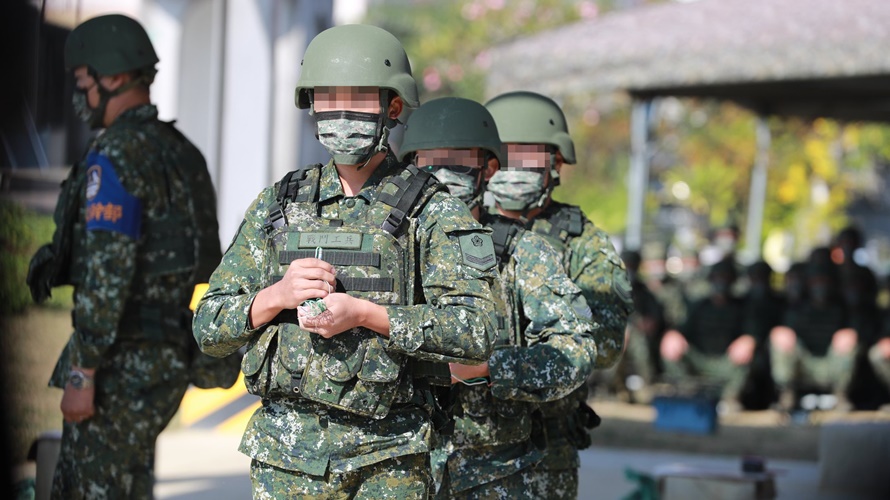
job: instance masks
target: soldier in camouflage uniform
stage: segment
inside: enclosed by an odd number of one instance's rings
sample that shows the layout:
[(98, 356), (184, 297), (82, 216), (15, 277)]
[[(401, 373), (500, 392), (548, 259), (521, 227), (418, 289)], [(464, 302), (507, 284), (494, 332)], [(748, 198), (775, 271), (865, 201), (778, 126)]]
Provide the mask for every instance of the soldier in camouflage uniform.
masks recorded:
[[(296, 92), (297, 105), (316, 116), (319, 141), (331, 155), (331, 161), (295, 170), (261, 193), (248, 209), (238, 232), (197, 309), (194, 335), (206, 353), (223, 356), (247, 345), (242, 367), (249, 391), (263, 399), (248, 424), (239, 449), (250, 457), (254, 498), (427, 498), (431, 485), (429, 453), (439, 430), (447, 429), (431, 385), (450, 385), (446, 362), (483, 363), (490, 357), (496, 336), (492, 287), (498, 275), (490, 231), (477, 223), (460, 200), (451, 196), (429, 173), (398, 161), (388, 147), (387, 134), (406, 107), (418, 107), (417, 90), (403, 46), (387, 31), (367, 25), (345, 25), (322, 31), (307, 47)], [(435, 377), (443, 368), (444, 382)]]
[(660, 345), (666, 380), (698, 392), (718, 391), (726, 410), (737, 411), (742, 409), (740, 398), (742, 390), (748, 378), (757, 343), (753, 336), (744, 331), (744, 302), (732, 294), (732, 287), (737, 278), (734, 262), (727, 257), (709, 268), (710, 294), (692, 304), (685, 322), (679, 329), (666, 331)]
[(78, 115), (94, 128), (107, 127), (90, 145), (86, 157), (73, 166), (63, 188), (55, 213), (56, 229), (52, 243), (41, 248), (32, 260), (28, 279), (35, 301), (45, 300), (54, 285), (74, 284), (73, 333), (55, 368), (49, 385), (64, 389), (61, 406), (64, 419), (61, 450), (52, 486), (52, 498), (152, 498), (155, 440), (174, 415), (190, 382), (190, 362), (195, 345), (190, 331), (191, 313), (188, 309), (194, 285), (207, 279), (220, 260), (215, 194), (203, 156), (172, 124), (160, 121), (149, 92), (158, 59), (143, 28), (134, 20), (118, 14), (89, 19), (71, 32), (65, 47), (65, 64), (77, 80), (73, 103)]
[(779, 389), (779, 408), (788, 411), (795, 409), (802, 391), (807, 390), (828, 391), (838, 398), (837, 409), (851, 410), (848, 391), (852, 381), (854, 364), (861, 340), (850, 324), (848, 312), (840, 296), (837, 270), (829, 260), (820, 255), (821, 250), (815, 250), (806, 266), (807, 300), (801, 307), (787, 309), (779, 325), (770, 331), (770, 351), (772, 376)]
[(540, 235), (523, 229), (520, 222), (480, 210), (485, 178), (494, 175), (494, 168), (488, 167), (487, 157), (502, 160), (502, 147), (493, 118), (482, 104), (462, 98), (440, 98), (425, 104), (409, 118), (400, 154), (401, 158), (413, 158), (418, 167), (431, 172), (470, 208), (475, 218), (492, 230), (501, 278), (497, 297), (499, 334), (493, 354), (487, 363), (474, 366), (451, 364), (455, 398), (456, 423), (453, 435), (433, 453), (435, 476), (443, 475), (437, 498), (521, 498), (534, 488), (534, 466), (543, 456), (543, 450), (531, 441), (532, 423), (540, 418), (536, 404), (565, 397), (583, 384), (591, 372), (596, 354), (590, 310), (580, 291), (565, 274), (559, 253)]
[[(575, 164), (574, 147), (563, 112), (553, 100), (540, 94), (520, 91), (497, 96), (486, 104), (497, 124), (501, 139), (506, 144), (508, 164), (491, 178), (487, 188), (494, 200), (493, 211), (521, 220), (528, 228), (547, 237), (562, 255), (567, 274), (581, 290), (597, 321), (602, 327), (596, 335), (597, 353), (595, 368), (608, 368), (617, 362), (622, 352), (627, 319), (632, 309), (631, 288), (624, 265), (608, 235), (587, 219), (578, 207), (554, 201), (551, 196), (564, 163)], [(590, 445), (589, 429), (598, 424), (599, 419), (586, 403), (588, 390), (586, 384), (567, 397), (541, 406), (545, 419), (540, 438), (546, 434), (547, 449), (544, 461), (536, 468), (543, 490), (534, 492), (532, 496), (570, 498), (577, 497), (577, 470), (580, 464), (578, 450)]]

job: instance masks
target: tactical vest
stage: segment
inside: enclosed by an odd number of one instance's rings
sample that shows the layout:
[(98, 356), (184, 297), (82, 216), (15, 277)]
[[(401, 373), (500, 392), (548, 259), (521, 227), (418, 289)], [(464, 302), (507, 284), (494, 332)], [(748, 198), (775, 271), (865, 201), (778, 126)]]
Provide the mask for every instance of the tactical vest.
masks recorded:
[[(540, 226), (534, 231), (544, 236), (554, 245), (556, 249), (565, 255), (565, 250), (568, 239), (580, 236), (583, 232), (584, 217), (579, 206), (561, 205), (552, 216), (547, 218), (551, 225), (549, 230), (545, 230)], [(534, 220), (529, 221), (528, 227), (532, 229)]]
[[(280, 280), (293, 260), (316, 256), (316, 250), (321, 248), (322, 258), (336, 268), (337, 291), (382, 305), (412, 305), (423, 301), (422, 288), (416, 272), (415, 245), (416, 215), (438, 190), (445, 190), (429, 174), (410, 166), (378, 187), (376, 199), (359, 219), (325, 219), (317, 199), (322, 165), (317, 164), (287, 174), (279, 184), (278, 193), (265, 225), (267, 240), (265, 256), (265, 288)], [(281, 312), (249, 346), (242, 365), (249, 392), (264, 397), (298, 397), (363, 416), (378, 419), (385, 418), (392, 406), (412, 399), (412, 380), (402, 374), (417, 375), (420, 370), (406, 355), (385, 350), (385, 339), (367, 328), (359, 327), (327, 339), (300, 329), (294, 309)]]
[[(552, 441), (566, 438), (576, 449), (583, 449), (590, 446), (590, 438), (587, 430), (598, 426), (600, 422), (599, 416), (586, 404), (587, 388), (583, 385), (565, 397), (539, 406), (545, 423), (542, 429), (536, 431), (537, 436), (532, 440), (541, 441)], [(552, 224), (548, 232), (540, 226), (534, 231), (546, 237), (563, 256), (563, 264), (568, 271), (569, 265), (568, 239), (580, 236), (584, 229), (584, 216), (579, 206), (561, 205), (548, 220)]]
[[(532, 414), (537, 406), (527, 402), (495, 399), (487, 384), (469, 386), (455, 385), (457, 406), (455, 410), (458, 418), (451, 443), (458, 449), (519, 443), (529, 439), (532, 427)], [(495, 214), (484, 214), (481, 222), (492, 230), (492, 239), (500, 273), (499, 286), (492, 291), (496, 305), (498, 334), (495, 344), (495, 350), (509, 346), (525, 347), (527, 343), (523, 334), (525, 326), (521, 312), (518, 292), (515, 286), (516, 279), (514, 266), (507, 266), (518, 242), (525, 230), (517, 221)]]

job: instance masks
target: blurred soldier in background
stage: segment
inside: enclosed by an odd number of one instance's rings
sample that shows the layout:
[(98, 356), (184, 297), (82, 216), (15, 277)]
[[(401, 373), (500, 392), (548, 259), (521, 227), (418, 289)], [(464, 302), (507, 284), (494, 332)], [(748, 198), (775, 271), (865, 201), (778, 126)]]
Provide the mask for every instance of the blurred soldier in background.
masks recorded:
[(816, 390), (832, 392), (837, 398), (837, 408), (844, 410), (851, 408), (848, 398), (848, 391), (852, 376), (858, 341), (857, 333), (850, 325), (839, 287), (837, 272), (824, 249), (816, 249), (811, 255), (806, 267), (806, 279), (808, 300), (800, 307), (786, 309), (781, 324), (773, 329), (770, 334), (771, 370), (779, 391), (779, 407), (786, 411), (795, 410), (802, 390)]
[(248, 390), (264, 399), (249, 421), (239, 450), (252, 458), (250, 470), (255, 498), (429, 498), (431, 483), (429, 456), (438, 432), (448, 430), (446, 406), (435, 398), (436, 367), (444, 369), (444, 387), (449, 387), (447, 362), (480, 364), (489, 360), (497, 333), (494, 325), (496, 261), (490, 233), (473, 219), (465, 204), (450, 194), (431, 174), (400, 162), (389, 148), (388, 134), (406, 107), (418, 107), (417, 89), (403, 45), (390, 32), (368, 25), (342, 25), (323, 31), (310, 42), (303, 57), (295, 103), (316, 117), (318, 138), (332, 159), (296, 170), (257, 196), (213, 277), (195, 316), (195, 336), (204, 351), (219, 357), (247, 345), (243, 368)]
[[(507, 152), (507, 163), (489, 180), (488, 189), (493, 199), (493, 211), (519, 220), (534, 231), (546, 236), (563, 255), (563, 262), (570, 278), (578, 285), (593, 313), (594, 320), (602, 326), (601, 335), (597, 335), (597, 355), (595, 369), (613, 367), (622, 353), (627, 319), (633, 308), (631, 289), (623, 263), (608, 235), (588, 220), (579, 207), (556, 202), (550, 196), (558, 184), (562, 167), (566, 163), (575, 164), (575, 151), (563, 112), (551, 98), (531, 92), (519, 91), (499, 95), (485, 104), (494, 118)], [(543, 462), (535, 468), (542, 477), (537, 484), (548, 485), (542, 495), (577, 498), (579, 457), (577, 450), (590, 446), (589, 429), (599, 424), (599, 418), (586, 403), (588, 387), (584, 385), (571, 395), (554, 402), (540, 405), (546, 421), (541, 433), (546, 433), (547, 452)]]
[[(882, 313), (882, 319), (881, 328), (873, 344), (868, 351), (868, 360), (877, 378), (884, 386), (884, 396), (890, 398), (890, 305)], [(890, 413), (890, 401), (881, 406), (881, 410)], [(885, 284), (886, 292), (890, 292), (890, 275), (885, 280)]]
[(154, 79), (157, 56), (143, 27), (136, 20), (120, 15), (108, 15), (90, 19), (72, 30), (65, 45), (65, 64), (75, 77), (74, 107), (78, 115), (93, 128), (106, 128), (90, 145), (86, 156), (72, 168), (56, 207), (53, 243), (40, 249), (32, 260), (28, 280), (36, 301), (45, 299), (54, 285), (74, 284), (74, 331), (57, 364), (50, 384), (64, 389), (61, 405), (64, 421), (61, 449), (52, 488), (52, 498), (149, 498), (153, 497), (155, 441), (174, 415), (191, 381), (202, 386), (231, 386), (237, 377), (238, 358), (234, 357), (224, 380), (195, 380), (190, 373), (195, 348), (189, 308), (194, 285), (206, 281), (220, 259), (215, 193), (203, 156), (171, 123), (159, 121), (157, 108), (151, 104), (149, 88)]
[(500, 273), (500, 288), (496, 290), (499, 333), (494, 352), (488, 362), (474, 366), (452, 363), (451, 369), (454, 386), (456, 420), (454, 432), (433, 454), (433, 475), (442, 478), (439, 498), (520, 498), (542, 489), (534, 485), (533, 467), (543, 456), (543, 450), (531, 441), (532, 422), (540, 423), (536, 404), (565, 397), (584, 383), (592, 371), (596, 357), (595, 326), (591, 321), (591, 311), (577, 286), (565, 275), (560, 254), (542, 236), (522, 228), (521, 222), (483, 211), (480, 204), (486, 179), (494, 175), (494, 158), (501, 164), (509, 164), (503, 153), (495, 122), (485, 107), (476, 102), (459, 98), (439, 98), (424, 104), (409, 118), (400, 154), (403, 159), (413, 156), (415, 165), (432, 173), (469, 207), (475, 218), (491, 230)]
[(773, 401), (775, 397), (769, 362), (769, 344), (768, 339), (770, 331), (780, 323), (785, 307), (785, 298), (773, 288), (773, 269), (764, 261), (758, 261), (748, 266), (747, 273), (749, 281), (748, 293), (744, 296), (744, 320), (742, 332), (756, 340), (756, 347), (752, 361), (748, 383), (741, 395), (743, 405), (747, 408), (767, 408)]
[(598, 371), (594, 375), (598, 385), (605, 385), (618, 394), (621, 399), (645, 404), (652, 400), (652, 386), (656, 382), (661, 371), (661, 363), (658, 351), (662, 333), (666, 330), (663, 308), (656, 297), (650, 290), (640, 273), (642, 259), (639, 251), (625, 250), (620, 254), (627, 268), (628, 276), (631, 283), (634, 309), (628, 320), (625, 342), (625, 353), (614, 368)]
[(677, 330), (670, 330), (665, 333), (660, 346), (660, 351), (665, 367), (665, 379), (681, 385), (693, 382), (692, 390), (699, 391), (719, 388), (722, 405), (725, 411), (737, 411), (743, 409), (739, 397), (748, 376), (756, 345), (754, 337), (743, 331), (744, 304), (730, 291), (737, 277), (734, 261), (725, 258), (711, 267), (709, 277), (711, 292), (709, 296), (694, 303), (691, 307), (685, 323)]

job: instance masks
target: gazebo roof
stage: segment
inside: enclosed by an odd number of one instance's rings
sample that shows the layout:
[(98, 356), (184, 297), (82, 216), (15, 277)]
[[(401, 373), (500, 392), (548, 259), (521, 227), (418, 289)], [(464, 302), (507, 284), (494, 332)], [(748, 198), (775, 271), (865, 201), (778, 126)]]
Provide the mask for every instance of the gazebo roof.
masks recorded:
[(487, 88), (490, 96), (517, 89), (531, 90), (557, 96), (587, 91), (627, 91), (642, 98), (666, 95), (726, 98), (765, 113), (857, 120), (890, 121), (890, 0), (703, 0), (692, 3), (669, 3), (617, 12), (493, 47)]

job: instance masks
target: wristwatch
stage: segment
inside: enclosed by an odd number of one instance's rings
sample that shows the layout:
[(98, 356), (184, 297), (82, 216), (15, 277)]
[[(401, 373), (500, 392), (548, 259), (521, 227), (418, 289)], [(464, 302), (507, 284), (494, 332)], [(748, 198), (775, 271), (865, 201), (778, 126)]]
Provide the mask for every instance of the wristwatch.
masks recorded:
[(70, 370), (68, 382), (76, 389), (81, 390), (91, 388), (94, 386), (94, 378), (79, 370)]

